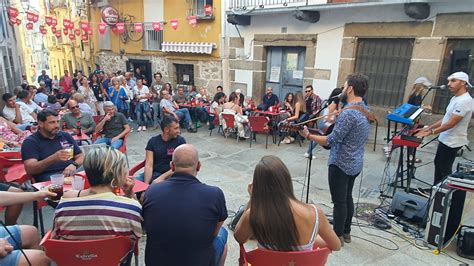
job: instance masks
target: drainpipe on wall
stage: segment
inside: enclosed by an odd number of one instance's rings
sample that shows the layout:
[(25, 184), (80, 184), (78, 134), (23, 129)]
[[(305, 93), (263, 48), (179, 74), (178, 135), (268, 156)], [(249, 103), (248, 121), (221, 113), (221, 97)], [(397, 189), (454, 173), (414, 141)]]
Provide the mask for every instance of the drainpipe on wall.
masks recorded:
[(221, 56), (222, 68), (222, 78), (223, 84), (222, 84), (225, 89), (230, 89), (229, 68), (229, 57), (228, 59), (229, 53), (228, 45), (227, 28), (227, 22), (226, 18), (227, 2), (229, 1), (221, 1), (221, 42), (221, 50), (220, 48), (221, 53), (220, 58)]

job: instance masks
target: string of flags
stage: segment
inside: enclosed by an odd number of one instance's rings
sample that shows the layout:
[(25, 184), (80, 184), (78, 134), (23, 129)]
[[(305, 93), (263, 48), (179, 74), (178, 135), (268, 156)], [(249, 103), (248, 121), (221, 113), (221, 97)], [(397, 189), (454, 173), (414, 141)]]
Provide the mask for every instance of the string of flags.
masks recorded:
[[(62, 33), (58, 26), (58, 21), (57, 17), (45, 15), (43, 24), (39, 25), (39, 30), (41, 34), (45, 35), (47, 34), (47, 30), (46, 26), (50, 27), (51, 31), (56, 38), (60, 38), (63, 34), (69, 38), (72, 41), (81, 35), (81, 40), (88, 41), (89, 37), (93, 35), (93, 28), (92, 24), (97, 24), (97, 30), (99, 35), (103, 35), (107, 32), (107, 28), (110, 28), (113, 33), (117, 34), (126, 32), (126, 26), (124, 22), (117, 22), (114, 24), (107, 24), (106, 22), (92, 23), (88, 21), (80, 21), (77, 28), (73, 20), (67, 19), (62, 19)], [(14, 7), (7, 7), (7, 11), (10, 24), (18, 26), (22, 25), (22, 21), (19, 17), (20, 13), (18, 9)], [(40, 15), (30, 11), (26, 11), (26, 22), (25, 26), (27, 30), (33, 30), (34, 26), (40, 19)], [(141, 33), (144, 29), (144, 24), (150, 24), (147, 22), (136, 22), (131, 25), (136, 33)], [(189, 16), (185, 19), (190, 27), (196, 27), (198, 21), (196, 16)], [(159, 31), (163, 30), (163, 22), (151, 22), (152, 30)], [(172, 29), (177, 30), (180, 25), (180, 19), (171, 19), (169, 22)], [(210, 5), (204, 5), (204, 14), (209, 17), (213, 12), (213, 7)]]

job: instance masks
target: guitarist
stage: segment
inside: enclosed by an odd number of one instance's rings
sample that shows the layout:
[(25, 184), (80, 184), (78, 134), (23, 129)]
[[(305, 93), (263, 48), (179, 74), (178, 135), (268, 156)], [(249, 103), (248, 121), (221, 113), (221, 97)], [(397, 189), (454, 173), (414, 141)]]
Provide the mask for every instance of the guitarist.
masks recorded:
[(351, 223), (354, 211), (352, 192), (355, 179), (362, 170), (363, 166), (364, 148), (368, 138), (369, 130), (369, 118), (368, 108), (364, 102), (363, 98), (368, 88), (368, 78), (361, 74), (351, 74), (346, 79), (341, 97), (341, 101), (345, 108), (341, 111), (336, 119), (334, 128), (331, 134), (327, 136), (311, 135), (306, 127), (300, 131), (301, 135), (309, 140), (314, 141), (323, 146), (331, 145), (331, 149), (328, 164), (328, 177), (331, 196), (334, 205), (333, 212), (334, 221), (333, 228), (340, 240), (342, 244), (351, 242)]

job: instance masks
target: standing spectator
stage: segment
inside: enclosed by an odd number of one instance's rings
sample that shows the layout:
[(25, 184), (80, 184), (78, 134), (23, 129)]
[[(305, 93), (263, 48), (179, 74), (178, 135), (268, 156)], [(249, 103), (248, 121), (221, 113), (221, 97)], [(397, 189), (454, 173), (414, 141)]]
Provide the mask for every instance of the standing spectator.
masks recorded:
[(175, 149), (179, 146), (186, 143), (185, 139), (180, 134), (179, 122), (172, 116), (168, 115), (164, 115), (160, 124), (163, 133), (157, 136), (152, 137), (148, 142), (146, 148), (146, 158), (144, 174), (139, 176), (136, 178), (149, 184), (156, 179), (159, 178), (157, 182), (164, 180), (173, 174), (170, 167), (170, 163), (172, 159), (172, 155)]
[(135, 71), (134, 75), (135, 79), (141, 79), (143, 80), (143, 84), (147, 84), (147, 80), (146, 76), (141, 73), (141, 68), (139, 67), (138, 66), (135, 70)]
[[(125, 101), (128, 97), (124, 87), (120, 85), (120, 80), (118, 77), (114, 77), (111, 81), (111, 85), (108, 90), (108, 94), (111, 102), (116, 106), (119, 112), (125, 115), (127, 114), (128, 108), (126, 101)], [(104, 109), (105, 111), (105, 107), (104, 105)]]
[(62, 118), (61, 124), (63, 130), (71, 130), (77, 133), (78, 126), (80, 125), (81, 131), (86, 134), (91, 134), (95, 131), (96, 125), (90, 113), (82, 113), (77, 102), (74, 100), (69, 100), (67, 104), (70, 112), (65, 114)]
[(38, 76), (37, 81), (39, 84), (42, 80), (45, 84), (45, 86), (48, 91), (51, 91), (52, 89), (52, 82), (51, 78), (47, 75), (45, 70), (42, 70), (41, 74), (42, 75)]
[(305, 118), (303, 120), (311, 119), (312, 117), (318, 113), (321, 108), (322, 101), (320, 97), (314, 93), (314, 90), (312, 85), (308, 85), (305, 89), (305, 102), (307, 114)]
[(188, 127), (188, 132), (192, 133), (196, 133), (197, 131), (193, 126), (189, 111), (187, 108), (182, 108), (180, 109), (178, 105), (174, 102), (171, 100), (171, 96), (167, 90), (163, 90), (161, 93), (162, 95), (162, 99), (160, 103), (160, 106), (165, 114), (168, 114), (174, 116), (178, 121), (180, 118), (184, 120), (184, 124)]
[(84, 156), (77, 144), (70, 134), (60, 131), (59, 120), (58, 113), (47, 109), (42, 111), (38, 115), (38, 124), (39, 128), (37, 132), (27, 138), (24, 142), (21, 148), (21, 153), (25, 168), (27, 174), (32, 175), (38, 183), (49, 180), (51, 175), (61, 173), (67, 176), (72, 176), (83, 162)]
[(261, 110), (267, 110), (269, 107), (277, 105), (279, 102), (277, 95), (273, 94), (273, 90), (272, 87), (268, 87), (266, 90), (266, 94), (264, 95), (262, 104), (260, 104), (257, 108)]
[(108, 71), (106, 75), (105, 74), (104, 79), (101, 80), (102, 86), (107, 94), (107, 99), (105, 100), (110, 100), (109, 96), (108, 95), (108, 90), (112, 85), (111, 80), (113, 77), (113, 73), (110, 71)]
[(153, 102), (152, 104), (153, 114), (153, 118), (155, 125), (155, 129), (157, 129), (159, 125), (160, 108), (159, 106), (161, 98), (160, 97), (160, 93), (163, 88), (165, 84), (162, 79), (162, 74), (158, 72), (159, 73), (155, 73), (154, 77), (154, 81), (152, 83), (150, 88), (151, 92), (151, 98)]
[[(77, 71), (77, 75), (75, 83), (75, 87), (76, 91), (78, 90), (82, 83), (82, 78), (84, 77), (82, 72), (83, 71), (79, 70)], [(73, 82), (74, 84), (74, 81)]]
[(27, 76), (26, 75), (22, 75), (21, 84), (22, 85), (28, 85), (29, 84), (27, 80)]
[(201, 183), (196, 176), (201, 167), (197, 151), (192, 145), (184, 144), (179, 146), (174, 150), (171, 165), (173, 174), (165, 180), (152, 186), (146, 191), (143, 207), (144, 226), (147, 233), (147, 240), (145, 254), (145, 264), (150, 265), (158, 262), (163, 265), (224, 265), (227, 251), (227, 231), (222, 226), (227, 217), (227, 212), (224, 195), (221, 189)]
[(83, 76), (81, 79), (81, 85), (79, 88), (78, 92), (84, 96), (84, 100), (86, 104), (88, 104), (91, 110), (92, 110), (92, 114), (95, 115), (97, 113), (96, 110), (96, 104), (97, 100), (95, 96), (94, 92), (91, 88), (89, 84), (89, 80), (85, 77)]
[(51, 93), (52, 91), (52, 90), (57, 89), (59, 86), (59, 81), (57, 75), (54, 75), (54, 77), (52, 81), (52, 88)]
[(100, 115), (104, 115), (105, 113), (104, 109), (103, 108), (103, 104), (106, 99), (106, 95), (104, 87), (102, 87), (102, 83), (100, 82), (99, 77), (97, 74), (91, 74), (90, 79), (90, 87), (91, 87), (95, 97), (97, 101), (96, 102), (96, 106), (97, 114)]
[(149, 89), (146, 85), (143, 85), (143, 80), (141, 79), (137, 79), (136, 82), (137, 85), (133, 88), (133, 95), (137, 102), (136, 110), (136, 114), (138, 119), (139, 126), (137, 131), (142, 131), (140, 130), (146, 131), (146, 126), (149, 121), (150, 104), (149, 103), (148, 99), (150, 98), (150, 94)]
[(68, 70), (64, 70), (64, 76), (62, 77), (61, 78), (59, 85), (59, 86), (63, 87), (65, 93), (71, 93), (72, 87), (72, 79), (70, 75), (69, 74)]
[(136, 85), (136, 82), (131, 72), (125, 72), (125, 76), (121, 77), (122, 83), (124, 87), (128, 97), (128, 99), (126, 100), (128, 107), (129, 112), (126, 115), (130, 122), (134, 121), (131, 119), (135, 119), (135, 111), (136, 103), (133, 96), (133, 89)]
[(124, 137), (130, 132), (130, 127), (125, 116), (121, 113), (116, 112), (116, 109), (113, 103), (109, 101), (104, 103), (104, 107), (106, 114), (102, 120), (97, 124), (96, 129), (96, 133), (101, 133), (103, 136), (96, 140), (95, 143), (96, 144), (104, 143), (115, 149), (118, 149), (122, 146)]

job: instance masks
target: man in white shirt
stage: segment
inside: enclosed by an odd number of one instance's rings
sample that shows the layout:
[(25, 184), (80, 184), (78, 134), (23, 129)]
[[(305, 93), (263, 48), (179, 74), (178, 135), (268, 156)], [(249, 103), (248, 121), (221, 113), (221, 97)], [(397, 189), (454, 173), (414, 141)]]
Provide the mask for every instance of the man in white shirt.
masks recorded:
[(448, 78), (448, 86), (450, 90), (454, 95), (451, 99), (443, 119), (419, 131), (416, 136), (422, 137), (439, 134), (439, 142), (434, 162), (435, 167), (434, 184), (436, 184), (443, 180), (446, 176), (452, 174), (452, 167), (458, 150), (468, 144), (467, 133), (468, 126), (471, 119), (473, 102), (471, 95), (467, 92), (468, 86), (473, 87), (469, 82), (469, 78), (467, 74), (463, 72), (458, 72), (451, 74)]
[[(6, 119), (15, 123), (22, 126), (17, 126), (23, 130), (32, 123), (36, 122), (36, 113), (32, 110), (22, 101), (16, 102), (16, 98), (13, 94), (9, 93), (5, 93), (2, 97), (5, 103), (5, 106), (3, 110), (3, 115)], [(28, 91), (20, 91), (19, 94), (24, 97), (28, 95)]]
[(146, 131), (146, 127), (147, 123), (152, 119), (149, 116), (150, 109), (150, 105), (148, 101), (150, 97), (150, 93), (149, 88), (145, 85), (143, 85), (143, 81), (141, 78), (137, 78), (136, 82), (136, 86), (133, 89), (133, 95), (137, 102), (136, 109), (136, 113), (138, 120), (139, 127), (138, 127), (137, 131), (142, 131), (140, 130)]

